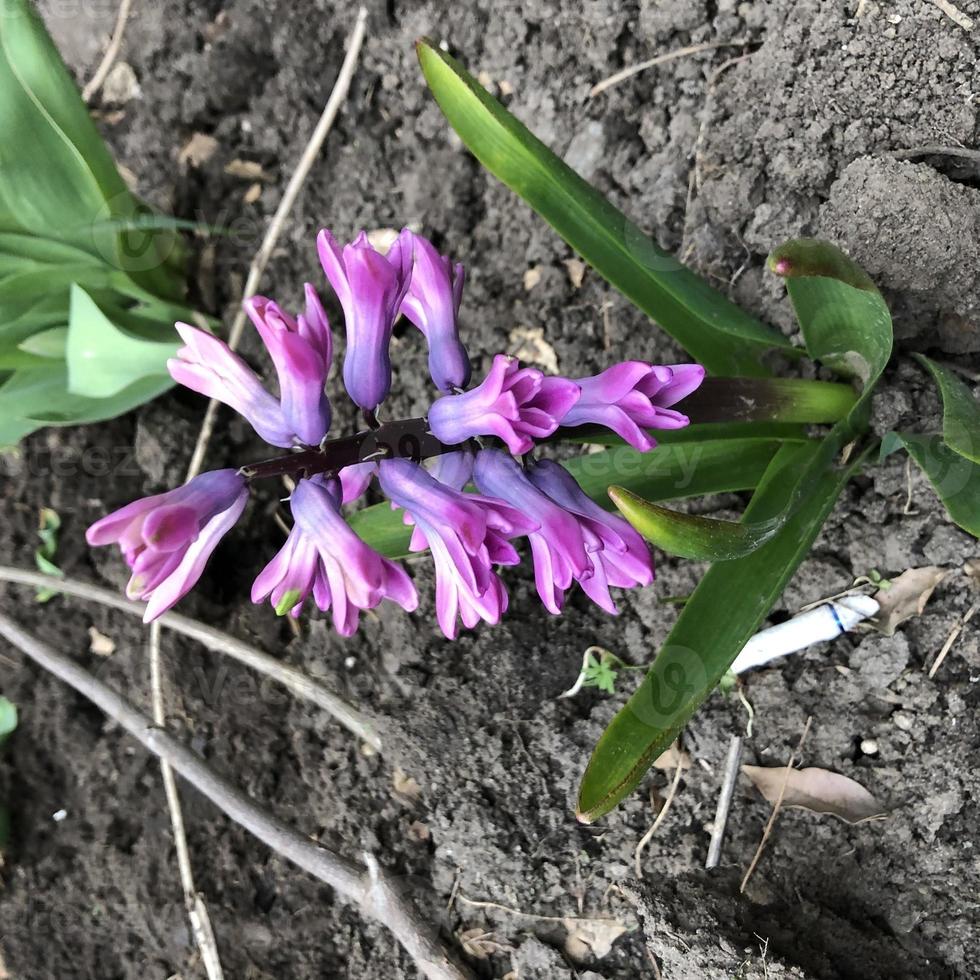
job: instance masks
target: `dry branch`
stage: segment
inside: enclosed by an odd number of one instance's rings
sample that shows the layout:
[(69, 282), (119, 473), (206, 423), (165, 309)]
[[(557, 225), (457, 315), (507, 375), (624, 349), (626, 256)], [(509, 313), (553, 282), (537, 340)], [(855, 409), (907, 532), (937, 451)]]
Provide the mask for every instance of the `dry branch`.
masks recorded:
[(165, 762), (231, 819), (282, 856), (335, 889), (343, 899), (357, 904), (366, 916), (376, 919), (390, 930), (429, 980), (472, 980), (472, 974), (458, 962), (429, 924), (422, 920), (416, 908), (401, 893), (371, 855), (365, 855), (363, 866), (317, 843), (279, 820), (222, 776), (215, 772), (196, 754), (154, 724), (153, 720), (73, 661), (39, 641), (6, 615), (0, 613), (0, 634), (41, 667), (58, 677), (101, 709), (160, 760)]

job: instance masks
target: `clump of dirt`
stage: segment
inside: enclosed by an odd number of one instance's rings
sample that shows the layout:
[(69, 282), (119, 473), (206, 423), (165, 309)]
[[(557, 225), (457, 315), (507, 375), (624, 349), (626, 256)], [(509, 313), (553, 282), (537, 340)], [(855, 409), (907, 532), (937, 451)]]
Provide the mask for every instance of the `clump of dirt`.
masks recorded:
[[(272, 487), (222, 546), (183, 609), (313, 673), (381, 721), (389, 751), (369, 756), (329, 719), (188, 642), (166, 636), (170, 727), (212, 763), (296, 826), (352, 855), (369, 848), (406, 882), (435, 886), (427, 911), (448, 933), (468, 936), (478, 975), (611, 978), (653, 975), (652, 954), (665, 977), (905, 978), (971, 976), (975, 939), (978, 774), (964, 762), (976, 754), (980, 645), (968, 627), (934, 679), (923, 671), (976, 597), (964, 575), (949, 578), (924, 612), (889, 639), (853, 634), (749, 677), (743, 694), (755, 710), (744, 762), (784, 765), (808, 716), (814, 719), (802, 762), (849, 774), (891, 807), (888, 820), (853, 827), (795, 810), (784, 813), (745, 896), (736, 889), (770, 811), (747, 782), (738, 785), (721, 869), (702, 871), (728, 740), (751, 721), (741, 700), (713, 695), (684, 734), (693, 762), (635, 880), (632, 854), (671, 778), (660, 771), (597, 828), (573, 820), (575, 790), (590, 749), (632, 684), (623, 674), (615, 697), (591, 691), (557, 702), (595, 642), (638, 665), (650, 661), (677, 615), (665, 597), (690, 594), (704, 566), (660, 556), (655, 586), (623, 596), (614, 620), (574, 593), (560, 620), (542, 611), (528, 567), (506, 570), (512, 608), (505, 624), (445, 641), (432, 623), (432, 571), (424, 558), (411, 566), (422, 600), (417, 615), (381, 608), (350, 641), (307, 619), (297, 639), (267, 608), (248, 604), (249, 583), (283, 539), (270, 518)], [(294, 306), (307, 279), (319, 283), (314, 234), (415, 225), (469, 268), (462, 318), (476, 370), (540, 329), (562, 372), (585, 376), (616, 358), (681, 359), (684, 353), (590, 271), (581, 282), (566, 266), (572, 251), (464, 152), (423, 88), (411, 44), (423, 32), (442, 38), (505, 102), (638, 221), (736, 300), (791, 333), (795, 328), (781, 285), (763, 271), (766, 252), (790, 235), (828, 233), (854, 252), (887, 287), (907, 343), (955, 355), (976, 350), (976, 172), (947, 156), (898, 163), (892, 153), (928, 144), (976, 144), (976, 40), (926, 2), (602, 3), (448, 4), (372, 4), (368, 42), (347, 105), (296, 209), (262, 289)], [(0, 762), (0, 799), (13, 803), (14, 838), (5, 855), (0, 941), (12, 977), (203, 977), (183, 912), (157, 765), (91, 707), (5, 650), (0, 683), (23, 717)], [(232, 227), (233, 235), (201, 245), (192, 297), (224, 313), (240, 292), (243, 271), (315, 122), (342, 56), (352, 10), (327, 1), (163, 3), (135, 7), (123, 52), (139, 83), (139, 95), (102, 120), (109, 143), (147, 198), (181, 216)], [(184, 793), (191, 847), (228, 977), (410, 977), (414, 969), (385, 932), (258, 845), (190, 791)], [(119, 557), (84, 547), (83, 528), (107, 510), (181, 478), (203, 400), (175, 392), (114, 424), (33, 435), (19, 460), (3, 459), (0, 561), (32, 566), (38, 508), (53, 505), (64, 518), (58, 562), (67, 573), (122, 585)], [(976, 554), (976, 541), (949, 524), (924, 479), (897, 455), (853, 481), (772, 616), (778, 619), (868, 573), (936, 562), (954, 569)], [(38, 607), (25, 589), (3, 588), (3, 601), (25, 624), (147, 707), (144, 630), (116, 614), (63, 597)], [(916, 365), (899, 359), (874, 407), (880, 430), (937, 423), (936, 397)], [(392, 415), (423, 413), (432, 397), (418, 333), (403, 329), (396, 338)], [(42, 3), (80, 78), (90, 75), (98, 54), (83, 36), (108, 29), (105, 4), (74, 10)], [(573, 961), (561, 917), (611, 917), (629, 928), (602, 960)], [(628, 64), (702, 41), (729, 45), (671, 61), (590, 100), (590, 86)], [(263, 447), (244, 425), (223, 412), (210, 466), (261, 458)], [(215, 138), (215, 153), (197, 167), (178, 161), (194, 132)], [(348, 431), (355, 417), (333, 379), (336, 432)], [(259, 192), (227, 166), (238, 159), (262, 165)], [(90, 625), (117, 643), (109, 659), (89, 650)], [(736, 515), (742, 503), (730, 494), (702, 505)], [(251, 336), (244, 355), (272, 376)]]

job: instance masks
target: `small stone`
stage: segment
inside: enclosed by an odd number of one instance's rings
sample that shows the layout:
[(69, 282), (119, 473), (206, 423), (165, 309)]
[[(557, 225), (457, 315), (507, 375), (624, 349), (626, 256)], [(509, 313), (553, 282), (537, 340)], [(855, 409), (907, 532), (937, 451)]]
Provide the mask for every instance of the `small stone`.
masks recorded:
[(869, 756), (878, 754), (879, 748), (877, 741), (873, 739), (863, 739), (860, 744), (860, 748), (862, 753)]

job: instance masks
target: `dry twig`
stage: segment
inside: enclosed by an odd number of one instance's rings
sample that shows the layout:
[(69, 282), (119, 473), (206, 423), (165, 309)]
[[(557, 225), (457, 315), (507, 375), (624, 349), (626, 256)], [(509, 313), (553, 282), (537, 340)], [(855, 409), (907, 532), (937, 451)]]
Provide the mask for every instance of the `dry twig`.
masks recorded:
[[(176, 780), (170, 765), (161, 759), (161, 772), (174, 835), (177, 861), (186, 910), (190, 921), (195, 942), (199, 950), (208, 980), (223, 980), (224, 976), (215, 938), (207, 908), (202, 895), (196, 890)], [(150, 658), (153, 722), (162, 728), (166, 722), (163, 702), (159, 650), (160, 630), (156, 623), (150, 632)]]
[(762, 838), (740, 885), (740, 893), (744, 893), (746, 887), (760, 859), (773, 828), (784, 798), (790, 773), (797, 757), (801, 752), (812, 722), (812, 717), (808, 717), (799, 740), (787, 764), (778, 796), (764, 830)]
[(730, 741), (722, 783), (713, 824), (705, 866), (707, 870), (718, 866), (732, 800), (736, 785), (742, 751), (742, 737), (733, 734)]
[(679, 738), (676, 744), (678, 762), (665, 801), (651, 826), (638, 843), (634, 853), (635, 871), (637, 879), (642, 879), (643, 875), (642, 868), (642, 854), (659, 827), (662, 823), (670, 809), (678, 788), (679, 783), (684, 767), (684, 754), (681, 750)]
[(121, 0), (112, 36), (102, 60), (92, 78), (85, 86), (82, 92), (82, 98), (88, 104), (103, 85), (116, 58), (121, 47), (124, 32), (133, 0)]
[(384, 924), (407, 951), (425, 977), (435, 980), (472, 980), (472, 974), (458, 962), (410, 902), (405, 899), (371, 855), (364, 854), (364, 866), (334, 852), (279, 820), (202, 760), (117, 693), (70, 659), (47, 646), (21, 628), (16, 622), (0, 612), (0, 634), (41, 667), (59, 678), (92, 702), (142, 744), (150, 752), (169, 765), (231, 819), (283, 857), (335, 889), (340, 897), (358, 905), (364, 914)]
[(971, 18), (962, 12), (948, 0), (930, 0), (934, 5), (955, 23), (966, 31), (973, 30), (974, 22)]
[(750, 43), (744, 39), (727, 42), (706, 42), (675, 49), (634, 65), (630, 66), (599, 82), (590, 90), (589, 97), (593, 98), (605, 91), (652, 67), (677, 59), (725, 47), (739, 47)]
[(935, 660), (928, 672), (928, 677), (932, 678), (936, 673), (954, 644), (965, 627), (980, 608), (980, 602), (976, 602), (969, 609), (951, 631)]
[[(211, 651), (225, 654), (281, 684), (298, 697), (314, 704), (330, 714), (356, 736), (380, 752), (382, 745), (372, 720), (333, 694), (310, 676), (277, 660), (260, 650), (212, 627), (177, 613), (167, 612), (157, 621), (163, 626), (195, 640)], [(68, 577), (63, 579), (9, 566), (0, 566), (0, 580), (25, 585), (49, 589), (116, 609), (141, 618), (145, 610), (146, 603), (129, 600), (114, 591)]]

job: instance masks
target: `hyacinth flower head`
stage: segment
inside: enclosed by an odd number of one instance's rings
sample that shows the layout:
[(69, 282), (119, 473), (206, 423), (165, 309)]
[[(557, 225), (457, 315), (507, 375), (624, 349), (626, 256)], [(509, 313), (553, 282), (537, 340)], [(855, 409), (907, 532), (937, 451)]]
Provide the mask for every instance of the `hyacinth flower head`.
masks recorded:
[(261, 438), (272, 445), (288, 448), (300, 441), (298, 436), (287, 422), (280, 404), (264, 387), (255, 373), (238, 354), (234, 353), (225, 342), (205, 331), (183, 323), (176, 323), (176, 330), (185, 344), (167, 363), (169, 373), (176, 382), (196, 392), (217, 400), (230, 407), (246, 419)]
[(486, 449), (478, 453), (474, 468), (474, 480), (478, 489), (488, 496), (503, 499), (533, 520), (539, 526), (528, 534), (538, 594), (548, 611), (556, 615), (561, 612), (565, 592), (573, 582), (592, 575), (592, 565), (586, 552), (586, 544), (579, 521), (574, 514), (567, 511), (532, 483), (522, 467), (509, 455), (499, 450)]
[[(292, 527), (284, 544), (254, 580), (252, 601), (270, 603), (278, 614), (298, 616), (308, 599), (330, 616), (339, 635), (350, 636), (357, 628), (362, 613), (390, 599), (409, 612), (417, 607), (417, 592), (406, 570), (358, 537), (343, 510), (376, 486), (411, 528), (410, 552), (430, 551), (435, 575), (436, 621), (447, 638), (482, 621), (494, 625), (508, 609), (508, 593), (498, 569), (520, 563), (519, 540), (528, 539), (538, 593), (549, 612), (560, 613), (568, 590), (576, 581), (603, 610), (617, 611), (609, 588), (645, 586), (654, 574), (647, 545), (625, 521), (594, 504), (564, 467), (548, 461), (516, 461), (564, 426), (603, 424), (644, 452), (655, 444), (646, 430), (684, 426), (688, 418), (672, 407), (700, 384), (704, 371), (697, 365), (665, 367), (630, 361), (581, 380), (548, 376), (503, 354), (494, 355), (487, 377), (469, 390), (469, 359), (459, 337), (457, 318), (464, 274), (422, 237), (405, 230), (385, 255), (371, 246), (364, 233), (342, 247), (327, 230), (318, 237), (319, 258), (344, 311), (347, 344), (342, 381), (349, 397), (364, 413), (369, 429), (330, 438), (331, 408), (325, 392), (332, 354), (330, 328), (315, 288), (307, 285), (303, 312), (294, 317), (266, 297), (254, 297), (245, 305), (278, 377), (278, 397), (267, 391), (252, 368), (222, 340), (192, 326), (177, 325), (185, 345), (167, 365), (176, 382), (234, 408), (269, 444), (291, 450), (287, 455), (199, 476), (181, 488), (134, 502), (95, 523), (87, 532), (90, 545), (118, 544), (132, 569), (129, 594), (147, 600), (147, 621), (167, 610), (195, 584), (218, 541), (243, 512), (251, 483), (264, 477), (292, 477)], [(442, 391), (424, 417), (380, 422), (376, 413), (391, 388), (390, 340), (394, 321), (403, 313), (426, 337), (434, 387)]]
[(332, 358), (332, 339), (327, 318), (315, 289), (306, 283), (306, 311), (295, 319), (285, 314), (275, 302), (259, 295), (245, 301), (246, 311), (268, 350), (277, 373), (281, 395), (280, 403), (283, 417), (301, 442), (308, 445), (318, 445), (328, 432), (331, 420), (331, 409), (325, 391), (325, 382)]
[(554, 503), (577, 519), (591, 566), (591, 573), (578, 578), (579, 583), (590, 598), (608, 613), (615, 615), (618, 611), (609, 591), (610, 586), (625, 588), (650, 585), (654, 577), (653, 565), (648, 547), (638, 532), (624, 518), (605, 510), (585, 494), (568, 470), (552, 460), (540, 460), (527, 469), (527, 479)]

